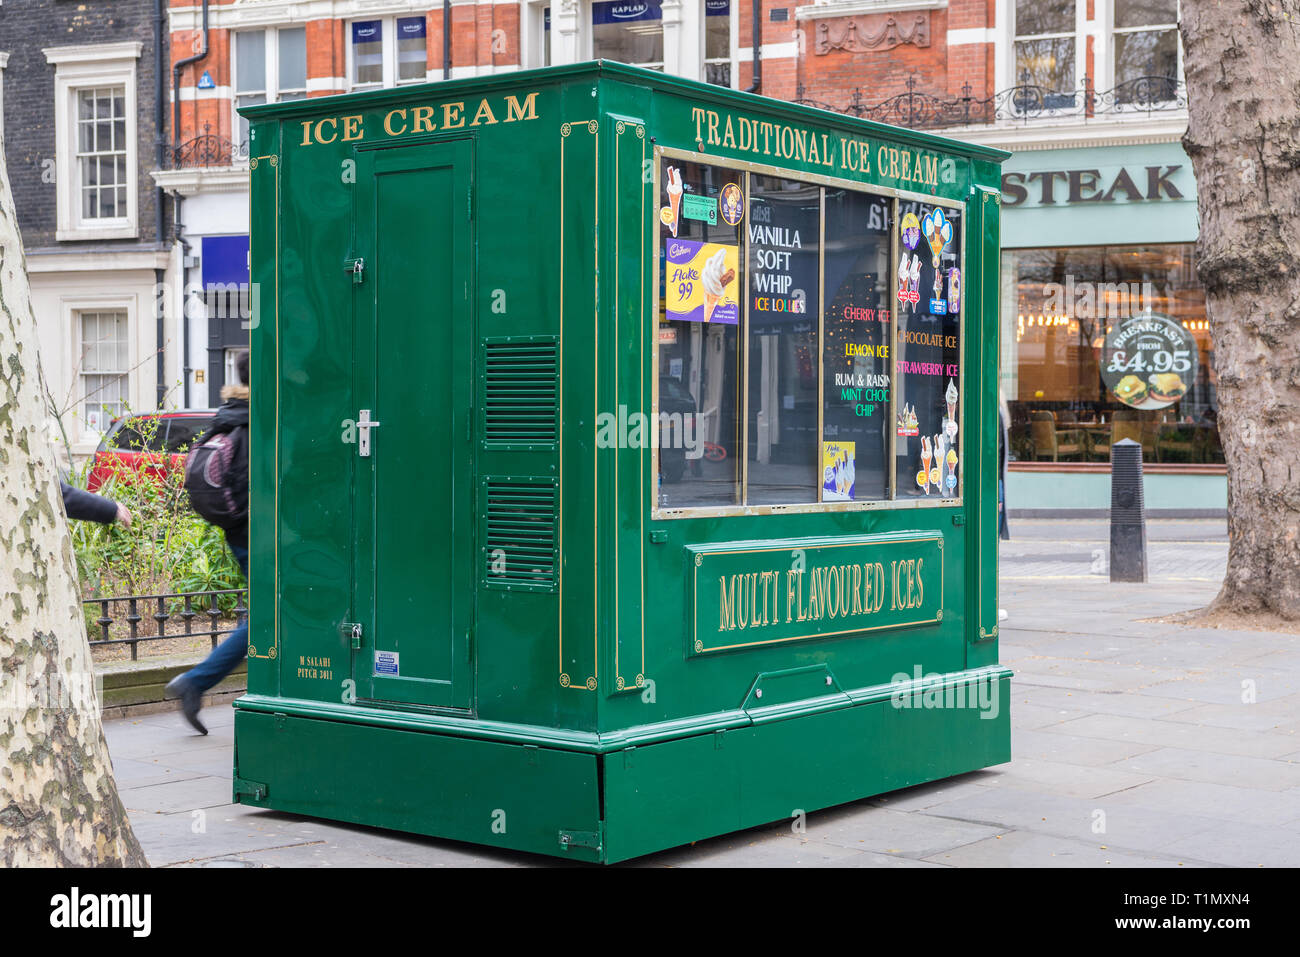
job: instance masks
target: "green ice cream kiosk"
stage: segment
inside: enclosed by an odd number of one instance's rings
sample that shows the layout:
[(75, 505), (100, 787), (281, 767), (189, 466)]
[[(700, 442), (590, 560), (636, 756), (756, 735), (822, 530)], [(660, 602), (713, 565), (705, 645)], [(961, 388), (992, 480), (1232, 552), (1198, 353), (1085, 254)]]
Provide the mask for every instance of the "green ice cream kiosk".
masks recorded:
[(250, 107), (252, 333), (251, 616), (247, 694), (236, 702), (234, 796), (242, 804), (586, 861), (613, 862), (1010, 760), (1009, 671), (998, 663), (997, 550), (999, 151), (605, 62)]

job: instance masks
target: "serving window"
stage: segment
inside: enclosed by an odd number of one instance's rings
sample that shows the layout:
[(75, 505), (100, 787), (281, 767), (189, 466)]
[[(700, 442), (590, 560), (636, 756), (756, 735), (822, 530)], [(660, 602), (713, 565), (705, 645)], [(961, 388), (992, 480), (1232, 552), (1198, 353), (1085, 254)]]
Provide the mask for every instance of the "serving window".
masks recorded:
[(837, 509), (909, 502), (953, 503), (961, 497), (960, 370), (963, 247), (962, 208), (768, 169), (701, 162), (698, 155), (659, 151), (656, 183), (660, 315), (655, 342), (657, 392), (656, 509), (676, 514), (696, 510)]

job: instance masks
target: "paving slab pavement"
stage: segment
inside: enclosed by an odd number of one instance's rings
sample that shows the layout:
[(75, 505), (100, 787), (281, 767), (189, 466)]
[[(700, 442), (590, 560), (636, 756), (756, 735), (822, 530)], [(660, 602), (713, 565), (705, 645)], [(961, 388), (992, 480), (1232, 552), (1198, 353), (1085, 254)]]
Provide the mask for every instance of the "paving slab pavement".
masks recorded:
[[(1010, 614), (1002, 629), (1001, 660), (1014, 670), (1011, 710), (1013, 760), (1009, 764), (871, 798), (628, 862), (639, 867), (779, 866), (784, 867), (1242, 867), (1300, 865), (1300, 635), (1193, 628), (1142, 620), (1203, 606), (1214, 597), (1226, 562), (1226, 529), (1222, 521), (1166, 520), (1149, 522), (1151, 582), (1110, 584), (1104, 564), (1108, 528), (1103, 520), (1018, 520), (1011, 525), (1017, 539), (1003, 544), (1001, 601)], [(110, 721), (105, 726), (121, 792), (137, 834), (153, 865), (224, 867), (499, 867), (567, 866), (559, 860), (255, 809), (230, 803), (233, 709), (226, 705), (205, 709), (210, 735), (197, 737), (175, 711)]]

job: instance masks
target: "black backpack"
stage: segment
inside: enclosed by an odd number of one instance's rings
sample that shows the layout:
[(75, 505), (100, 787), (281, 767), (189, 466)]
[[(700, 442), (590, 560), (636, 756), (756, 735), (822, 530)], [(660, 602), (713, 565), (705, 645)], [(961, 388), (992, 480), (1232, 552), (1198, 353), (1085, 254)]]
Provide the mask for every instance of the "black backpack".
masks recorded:
[(186, 458), (184, 484), (194, 511), (207, 521), (225, 530), (236, 528), (247, 521), (247, 503), (240, 503), (235, 493), (236, 477), (233, 473), (239, 445), (246, 440), (247, 428), (240, 426), (228, 432), (223, 432), (209, 435), (191, 449)]

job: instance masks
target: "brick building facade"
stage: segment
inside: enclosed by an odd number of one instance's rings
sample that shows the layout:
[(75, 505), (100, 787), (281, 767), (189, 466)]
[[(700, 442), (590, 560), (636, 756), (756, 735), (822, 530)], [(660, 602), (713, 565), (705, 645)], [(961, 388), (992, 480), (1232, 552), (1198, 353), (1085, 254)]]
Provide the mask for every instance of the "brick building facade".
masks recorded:
[(170, 204), (149, 173), (157, 166), (158, 108), (154, 0), (32, 0), (0, 6), (0, 93), (6, 164), (25, 250), (45, 373), (56, 408), (76, 453), (93, 449), (99, 431), (126, 408), (152, 408), (165, 401), (168, 385), (180, 376), (165, 347), (171, 333), (169, 303), (154, 293), (171, 268)]
[[(1179, 318), (1208, 370), (1210, 345), (1191, 267), (1191, 243), (1196, 237), (1195, 186), (1178, 142), (1186, 123), (1176, 0), (765, 0), (674, 0), (451, 0), (445, 46), (443, 6), (426, 0), (212, 0), (206, 6), (195, 0), (169, 0), (172, 63), (205, 53), (180, 73), (178, 153), (155, 178), (180, 201), (179, 237), (185, 246), (184, 284), (202, 290), (246, 283), (247, 197), (246, 137), (238, 105), (474, 76), (603, 57), (743, 90), (755, 86), (755, 12), (760, 33), (758, 93), (1003, 147), (1014, 153), (1006, 168), (1013, 187), (1004, 199), (1003, 385), (1012, 417), (1013, 456), (1030, 467), (1051, 470), (1064, 447), (1074, 450), (1076, 472), (1109, 469), (1103, 423), (1116, 411), (1087, 364), (1095, 346), (1066, 340), (1056, 329), (1097, 342), (1098, 328), (1088, 317), (1052, 314), (1042, 299), (1061, 263), (1100, 282), (1117, 274), (1164, 289), (1157, 306)], [(184, 364), (192, 404), (215, 396), (245, 335), (238, 322), (200, 309)], [(1216, 436), (1165, 442), (1158, 423), (1142, 426), (1148, 461), (1169, 457), (1168, 466), (1213, 464)], [(1066, 485), (1056, 476), (1013, 476), (1013, 495), (1028, 505), (1050, 504)], [(1070, 428), (1044, 428), (1043, 414), (1092, 417), (1096, 442), (1070, 441)], [(1194, 384), (1177, 412), (1195, 417), (1214, 407), (1213, 382)], [(1218, 486), (1197, 491), (1197, 504), (1217, 509), (1222, 493)], [(1101, 493), (1101, 485), (1077, 488), (1072, 501), (1088, 504)]]

